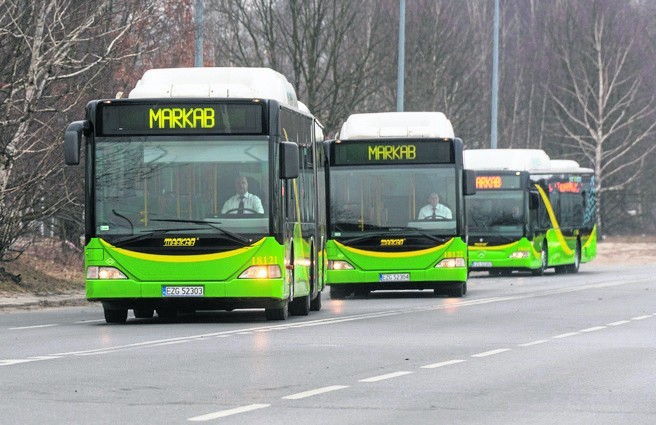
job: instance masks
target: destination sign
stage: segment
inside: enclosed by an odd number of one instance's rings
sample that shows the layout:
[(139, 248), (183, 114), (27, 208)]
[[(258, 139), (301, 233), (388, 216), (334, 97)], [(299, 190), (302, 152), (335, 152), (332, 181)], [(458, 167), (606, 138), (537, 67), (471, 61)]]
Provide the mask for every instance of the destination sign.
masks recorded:
[(331, 159), (332, 165), (355, 165), (378, 164), (418, 164), (453, 163), (453, 146), (450, 141), (436, 140), (387, 140), (363, 141), (349, 140), (339, 143), (332, 143), (331, 148)]
[(513, 189), (517, 189), (521, 188), (521, 178), (517, 175), (477, 175), (476, 180), (476, 190), (490, 190)]
[(264, 126), (263, 108), (261, 104), (247, 103), (185, 103), (181, 104), (168, 102), (152, 103), (113, 102), (98, 104), (98, 115), (100, 119), (99, 134), (107, 136), (124, 135), (147, 135), (210, 134), (262, 134)]

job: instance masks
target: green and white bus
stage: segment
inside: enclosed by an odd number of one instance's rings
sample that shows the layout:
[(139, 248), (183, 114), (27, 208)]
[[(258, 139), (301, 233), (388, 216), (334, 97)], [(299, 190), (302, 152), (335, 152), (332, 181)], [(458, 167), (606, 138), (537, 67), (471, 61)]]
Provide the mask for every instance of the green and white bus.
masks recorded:
[(547, 268), (554, 268), (556, 273), (577, 273), (581, 263), (591, 261), (596, 255), (594, 170), (580, 167), (577, 162), (569, 160), (552, 160), (543, 150), (523, 149), (482, 149), (464, 151), (466, 167), (476, 170), (476, 194), (466, 200), (469, 231), (469, 266), (471, 271), (488, 271), (491, 275), (509, 274), (515, 271), (528, 271), (535, 275), (542, 275)]
[(148, 70), (126, 99), (98, 100), (88, 103), (84, 120), (71, 123), (65, 133), (65, 164), (79, 164), (82, 145), (85, 153), (85, 260), (87, 300), (101, 302), (107, 323), (124, 323), (129, 309), (136, 318), (175, 318), (180, 312), (265, 308), (267, 320), (285, 320), (289, 314), (302, 315), (321, 308), (321, 292), (324, 286), (325, 205), (319, 201), (324, 188), (322, 133), (319, 123), (297, 99), (291, 84), (281, 74), (266, 68), (184, 68)]
[[(326, 245), (327, 277), (331, 298), (342, 299), (352, 294), (366, 295), (375, 290), (431, 289), (437, 292), (461, 298), (467, 291), (467, 253), (464, 196), (474, 192), (475, 174), (463, 169), (461, 140), (455, 137), (452, 125), (442, 112), (393, 112), (351, 115), (343, 125), (337, 139), (325, 142), (328, 163), (326, 169), (327, 193), (328, 241)], [(430, 205), (429, 199), (439, 195), (438, 213), (424, 214), (422, 209)]]

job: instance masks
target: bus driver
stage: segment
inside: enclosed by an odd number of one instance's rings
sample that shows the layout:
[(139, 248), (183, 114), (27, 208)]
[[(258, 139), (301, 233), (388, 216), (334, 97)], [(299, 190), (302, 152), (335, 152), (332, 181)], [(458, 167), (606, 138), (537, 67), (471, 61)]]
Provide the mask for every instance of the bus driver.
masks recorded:
[(418, 215), (418, 220), (424, 220), (447, 219), (452, 219), (452, 214), (449, 208), (439, 203), (439, 194), (433, 191), (428, 197), (429, 204), (421, 208)]
[(256, 213), (263, 214), (264, 212), (262, 204), (259, 197), (248, 192), (248, 182), (245, 176), (237, 176), (235, 179), (235, 186), (236, 194), (229, 198), (224, 204), (221, 213), (224, 214), (251, 214)]

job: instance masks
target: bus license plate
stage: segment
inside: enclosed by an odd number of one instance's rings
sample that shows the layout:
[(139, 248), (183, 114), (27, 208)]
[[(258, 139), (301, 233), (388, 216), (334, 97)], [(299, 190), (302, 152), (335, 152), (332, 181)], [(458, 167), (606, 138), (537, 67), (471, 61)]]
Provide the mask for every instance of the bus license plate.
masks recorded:
[(162, 286), (162, 297), (204, 297), (204, 286)]
[(379, 281), (382, 282), (392, 282), (409, 281), (410, 279), (410, 274), (408, 273), (392, 273), (388, 274), (380, 274), (379, 277)]
[(472, 263), (472, 268), (477, 268), (492, 267), (492, 262), (487, 262), (475, 261), (473, 262)]

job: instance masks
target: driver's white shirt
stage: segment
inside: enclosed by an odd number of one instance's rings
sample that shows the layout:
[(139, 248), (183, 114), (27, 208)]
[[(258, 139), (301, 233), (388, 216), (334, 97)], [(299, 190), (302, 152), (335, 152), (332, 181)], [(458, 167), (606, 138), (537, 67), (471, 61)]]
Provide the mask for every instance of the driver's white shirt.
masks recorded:
[[(244, 214), (251, 214), (255, 212), (260, 213), (264, 213), (263, 207), (260, 198), (254, 195), (247, 192), (243, 195), (244, 199)], [(224, 204), (221, 213), (225, 214), (229, 212), (236, 214), (240, 203), (240, 195), (236, 194), (228, 199)]]
[[(437, 204), (435, 208), (436, 219), (444, 218), (448, 219), (452, 219), (452, 214), (449, 208), (441, 204)], [(428, 204), (420, 209), (418, 215), (418, 219), (421, 220), (432, 217), (433, 213), (433, 204)]]

